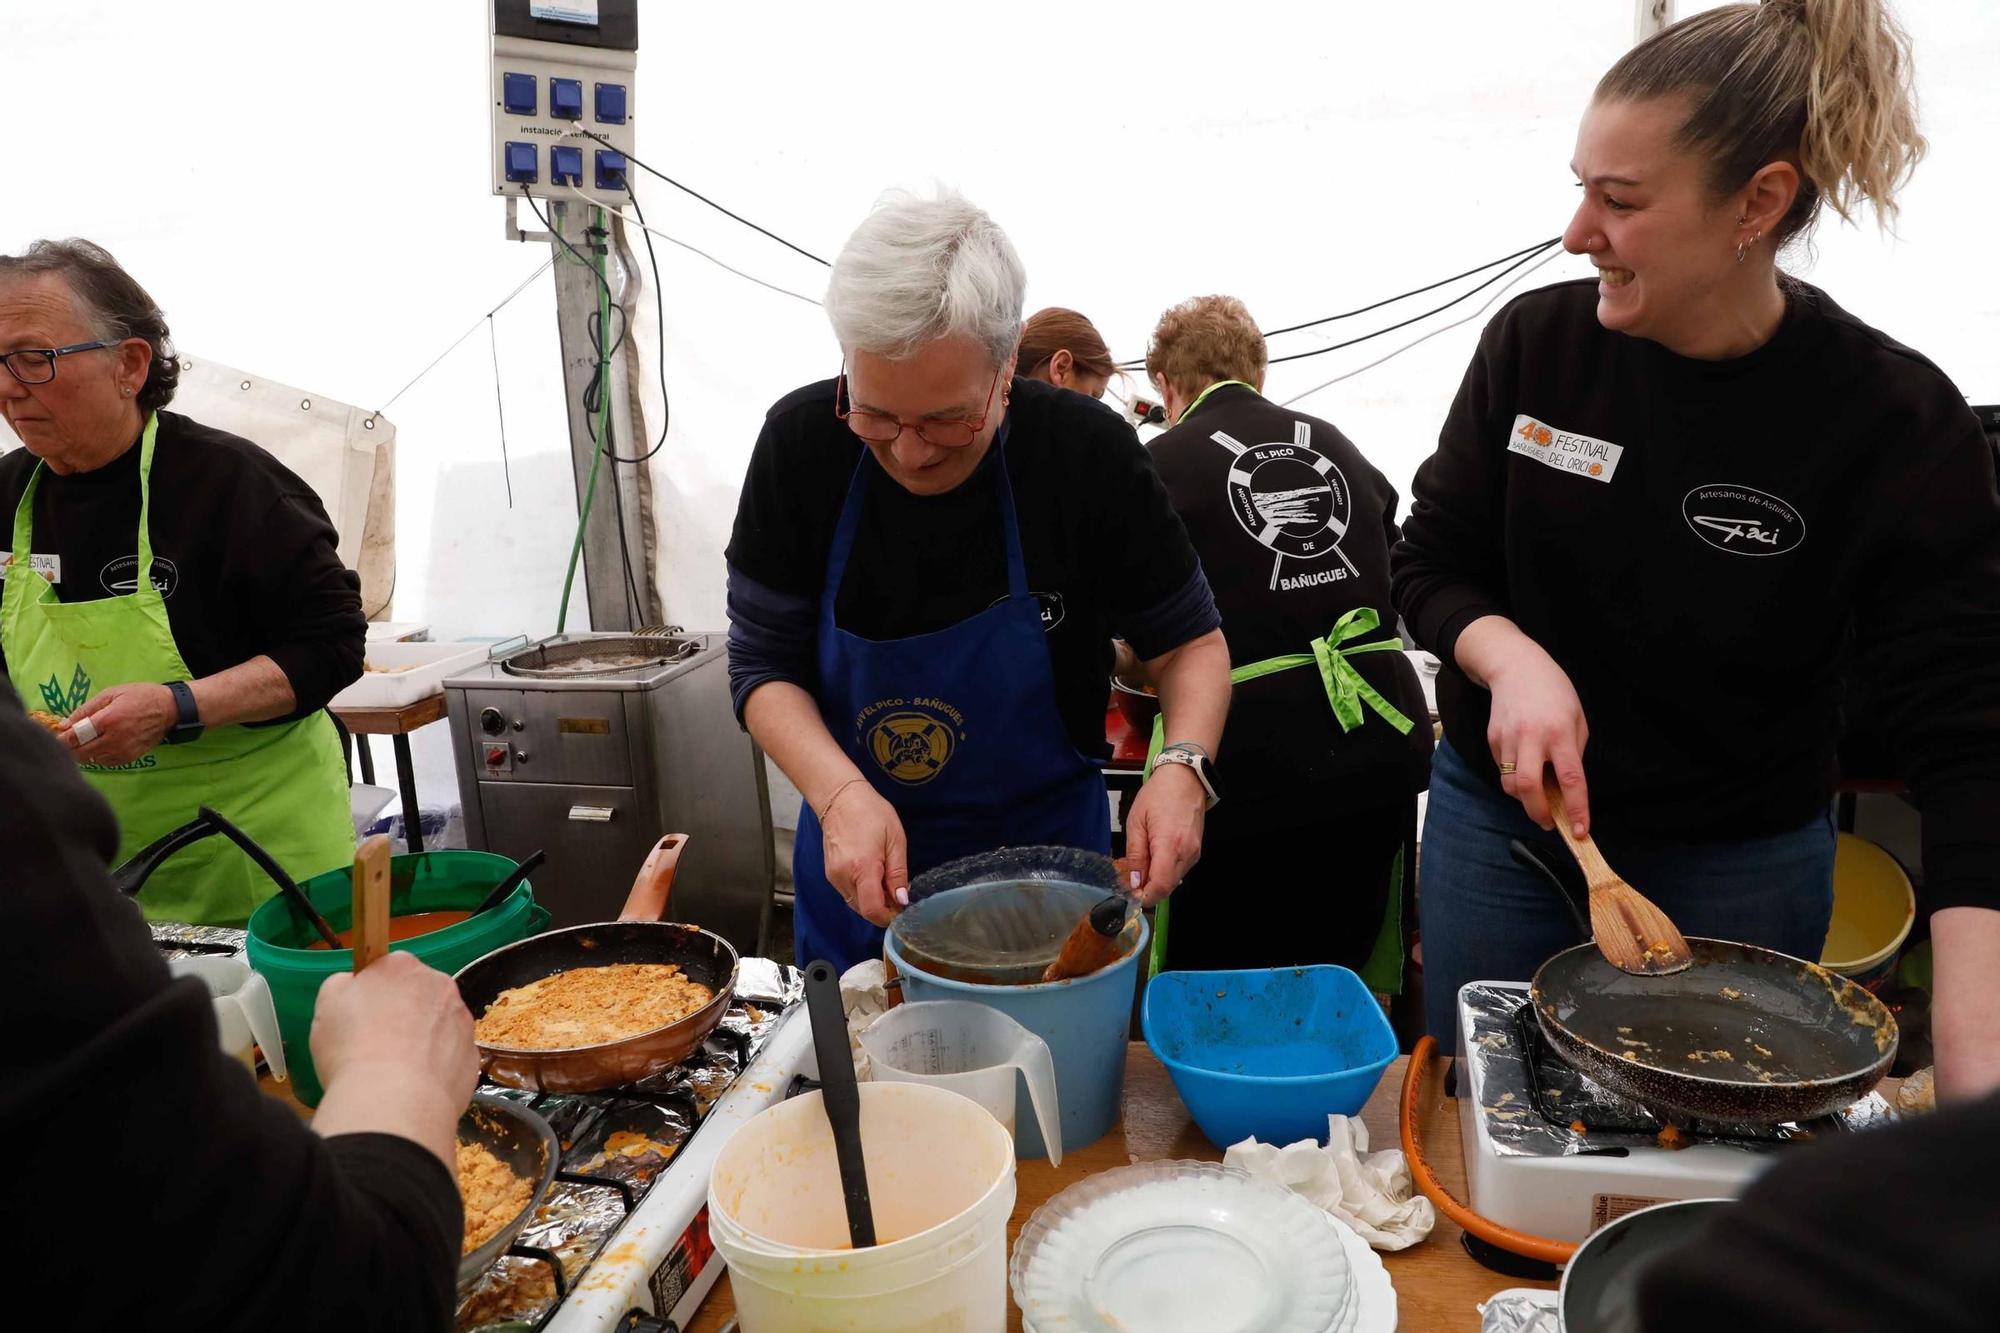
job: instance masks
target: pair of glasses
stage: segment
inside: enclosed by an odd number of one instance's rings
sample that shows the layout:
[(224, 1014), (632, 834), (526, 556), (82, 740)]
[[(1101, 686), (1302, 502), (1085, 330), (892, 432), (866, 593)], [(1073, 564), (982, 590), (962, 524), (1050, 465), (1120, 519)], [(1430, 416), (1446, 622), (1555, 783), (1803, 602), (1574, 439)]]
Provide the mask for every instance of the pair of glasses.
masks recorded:
[(53, 381), (56, 375), (56, 363), (59, 358), (77, 353), (114, 347), (116, 343), (99, 340), (69, 345), (61, 348), (23, 349), (0, 355), (0, 360), (16, 380), (24, 384), (37, 385)]
[[(871, 443), (888, 444), (897, 440), (905, 429), (912, 430), (924, 443), (943, 448), (960, 448), (970, 445), (983, 427), (988, 412), (984, 409), (978, 418), (931, 419), (908, 421), (883, 413), (851, 408), (845, 388), (844, 363), (836, 385), (835, 415), (859, 437)], [(983, 403), (989, 408), (1005, 363), (997, 369)]]

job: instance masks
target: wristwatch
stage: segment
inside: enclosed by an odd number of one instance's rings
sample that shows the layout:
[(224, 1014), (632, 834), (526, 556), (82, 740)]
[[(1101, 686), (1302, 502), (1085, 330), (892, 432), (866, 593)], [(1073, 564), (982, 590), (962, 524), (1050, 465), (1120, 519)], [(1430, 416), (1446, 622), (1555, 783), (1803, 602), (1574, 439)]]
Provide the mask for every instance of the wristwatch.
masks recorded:
[(199, 718), (197, 703), (187, 682), (181, 681), (170, 681), (165, 684), (173, 697), (177, 711), (177, 719), (164, 738), (167, 744), (178, 744), (198, 740), (203, 734), (204, 728)]
[(1161, 762), (1184, 765), (1194, 772), (1206, 793), (1205, 809), (1212, 809), (1221, 798), (1215, 765), (1200, 746), (1190, 742), (1179, 742), (1163, 747), (1155, 759), (1153, 772)]

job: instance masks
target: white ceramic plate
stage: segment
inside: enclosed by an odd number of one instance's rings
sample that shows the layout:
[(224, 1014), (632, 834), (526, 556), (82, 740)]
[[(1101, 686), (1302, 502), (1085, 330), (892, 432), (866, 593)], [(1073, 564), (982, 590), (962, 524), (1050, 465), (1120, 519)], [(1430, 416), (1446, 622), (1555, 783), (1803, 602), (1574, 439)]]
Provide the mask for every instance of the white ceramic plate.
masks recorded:
[(1354, 1230), (1338, 1220), (1328, 1217), (1329, 1226), (1338, 1236), (1349, 1264), (1350, 1278), (1348, 1285), (1355, 1297), (1356, 1309), (1346, 1327), (1347, 1333), (1394, 1333), (1398, 1326), (1398, 1301), (1392, 1282), (1380, 1255)]
[(1281, 1187), (1213, 1162), (1154, 1162), (1102, 1173), (1070, 1187), (1040, 1207), (1020, 1233), (1009, 1270), (1013, 1295), (1033, 1333), (1096, 1333), (1140, 1329), (1153, 1333), (1338, 1333), (1355, 1299), (1360, 1320), (1370, 1315), (1365, 1293), (1349, 1291), (1352, 1261), (1341, 1232), (1322, 1211)]

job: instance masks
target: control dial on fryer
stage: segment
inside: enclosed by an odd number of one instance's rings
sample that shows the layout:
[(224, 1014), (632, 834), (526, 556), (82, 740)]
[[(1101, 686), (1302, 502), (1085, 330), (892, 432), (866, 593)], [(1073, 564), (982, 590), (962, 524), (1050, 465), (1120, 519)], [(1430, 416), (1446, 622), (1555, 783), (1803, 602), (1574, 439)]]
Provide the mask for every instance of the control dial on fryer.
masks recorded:
[(497, 709), (489, 707), (482, 710), (479, 721), (480, 729), (488, 735), (500, 735), (505, 729), (505, 720), (503, 716)]

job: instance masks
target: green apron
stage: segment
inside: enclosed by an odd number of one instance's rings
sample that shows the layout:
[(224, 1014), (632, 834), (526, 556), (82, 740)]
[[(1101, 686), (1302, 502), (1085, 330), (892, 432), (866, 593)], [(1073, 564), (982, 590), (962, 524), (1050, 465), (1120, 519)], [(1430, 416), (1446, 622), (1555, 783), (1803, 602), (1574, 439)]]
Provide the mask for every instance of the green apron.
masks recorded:
[[(339, 741), (328, 714), (322, 710), (298, 721), (266, 727), (218, 726), (185, 745), (162, 745), (131, 763), (112, 768), (83, 765), (83, 776), (110, 804), (120, 823), (119, 861), (194, 817), (199, 806), (210, 805), (238, 825), (297, 880), (351, 862), (354, 846), (349, 797)], [(158, 416), (149, 414), (140, 443), (140, 511), (136, 589), (133, 594), (67, 604), (31, 565), (33, 503), (45, 466), (38, 465), (16, 509), (11, 563), (0, 595), (0, 643), (13, 685), (26, 703), (66, 717), (94, 694), (114, 685), (192, 679), (172, 636), (164, 598), (151, 580), (150, 478)], [(139, 898), (147, 918), (240, 927), (276, 886), (239, 849), (222, 838), (210, 838), (180, 851), (149, 878)]]
[[(1347, 659), (1359, 653), (1402, 649), (1399, 641), (1392, 639), (1345, 646), (1350, 641), (1376, 631), (1381, 621), (1376, 609), (1360, 606), (1344, 614), (1325, 638), (1313, 640), (1307, 653), (1288, 654), (1233, 668), (1229, 676), (1233, 686), (1275, 673), (1309, 665), (1318, 666), (1331, 709), (1345, 734), (1365, 722), (1364, 704), (1399, 732), (1408, 735), (1414, 723), (1371, 685)], [(1404, 853), (1399, 851), (1391, 867), (1391, 888), (1384, 915), (1384, 924), (1361, 975), (1373, 990), (1400, 995), (1402, 974), (1401, 887)], [(1170, 920), (1170, 900), (1163, 900), (1156, 909), (1149, 968), (1154, 975), (1164, 969)], [(1163, 716), (1155, 716), (1147, 763), (1148, 776), (1163, 745)]]

